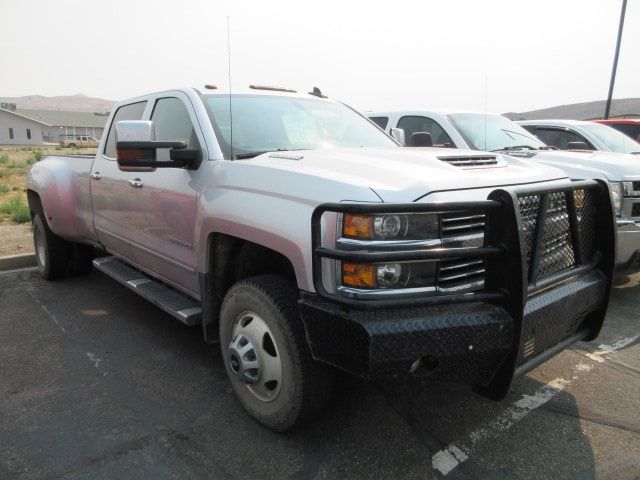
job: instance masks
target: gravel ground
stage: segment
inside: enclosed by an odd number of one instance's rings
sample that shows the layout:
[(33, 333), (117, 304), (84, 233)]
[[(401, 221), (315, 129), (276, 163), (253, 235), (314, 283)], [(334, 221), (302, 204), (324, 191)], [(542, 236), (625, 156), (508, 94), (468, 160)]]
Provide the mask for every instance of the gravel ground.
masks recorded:
[(0, 257), (4, 256), (35, 252), (34, 251), (31, 223), (16, 225), (0, 225)]

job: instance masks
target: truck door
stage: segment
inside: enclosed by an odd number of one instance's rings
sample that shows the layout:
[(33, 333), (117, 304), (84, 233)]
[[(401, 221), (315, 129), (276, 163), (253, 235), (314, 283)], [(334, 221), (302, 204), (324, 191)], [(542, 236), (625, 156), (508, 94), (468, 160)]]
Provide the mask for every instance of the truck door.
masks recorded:
[[(195, 257), (195, 222), (196, 212), (198, 171), (176, 168), (158, 168), (154, 171), (129, 173), (129, 177), (138, 186), (132, 189), (134, 205), (131, 211), (131, 228), (129, 233), (137, 264), (145, 270), (188, 293), (197, 294), (198, 286)], [(150, 118), (154, 123), (156, 141), (183, 141), (191, 148), (201, 148), (203, 140), (197, 121), (186, 96), (178, 92), (171, 96), (166, 96), (155, 99)], [(169, 161), (169, 149), (158, 149), (156, 155), (157, 161)]]
[(405, 132), (405, 137), (407, 146), (411, 146), (411, 135), (416, 132), (428, 132), (431, 136), (434, 147), (455, 147), (454, 143), (443, 127), (439, 125), (436, 121), (428, 117), (419, 115), (408, 115), (403, 117), (398, 121), (397, 128), (402, 128)]
[(147, 103), (143, 101), (119, 107), (115, 114), (109, 129), (104, 147), (97, 153), (90, 176), (94, 227), (99, 240), (109, 252), (130, 261), (134, 260), (129, 237), (129, 233), (131, 220), (129, 212), (133, 207), (133, 190), (129, 184), (130, 173), (120, 171), (116, 159), (115, 122), (123, 120), (141, 120)]

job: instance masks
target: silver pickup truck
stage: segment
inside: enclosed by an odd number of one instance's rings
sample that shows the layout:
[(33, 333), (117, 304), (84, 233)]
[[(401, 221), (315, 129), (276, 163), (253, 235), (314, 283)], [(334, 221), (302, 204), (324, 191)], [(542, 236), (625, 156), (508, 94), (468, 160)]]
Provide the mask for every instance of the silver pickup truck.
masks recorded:
[(201, 93), (194, 89), (165, 91), (121, 102), (112, 112), (97, 156), (49, 156), (33, 166), (28, 177), (28, 197), (33, 219), (37, 261), (43, 277), (51, 280), (97, 268), (186, 324), (202, 326), (205, 342), (219, 342), (224, 364), (234, 390), (246, 410), (261, 423), (279, 432), (316, 416), (330, 396), (333, 367), (365, 378), (383, 380), (425, 379), (465, 383), (493, 399), (503, 398), (516, 378), (574, 342), (595, 337), (600, 330), (609, 300), (615, 251), (615, 228), (607, 183), (591, 180), (572, 182), (558, 169), (482, 152), (441, 149), (420, 152), (402, 147), (356, 111), (317, 92), (302, 94), (255, 87), (239, 94)]

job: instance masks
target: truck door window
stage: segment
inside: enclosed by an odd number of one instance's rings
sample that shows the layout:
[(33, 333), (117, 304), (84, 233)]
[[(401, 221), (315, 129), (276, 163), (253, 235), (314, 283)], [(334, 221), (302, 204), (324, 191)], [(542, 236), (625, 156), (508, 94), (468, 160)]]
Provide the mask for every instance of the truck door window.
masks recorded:
[[(156, 141), (181, 141), (186, 143), (188, 148), (199, 148), (199, 143), (196, 136), (194, 127), (190, 118), (189, 113), (182, 100), (175, 97), (159, 98), (154, 107), (151, 119), (154, 123)], [(169, 149), (157, 149), (156, 161), (169, 161)]]
[(116, 122), (126, 120), (141, 120), (147, 103), (148, 102), (144, 101), (125, 105), (119, 107), (115, 114), (112, 122), (110, 126), (105, 146), (104, 155), (111, 158), (116, 158), (115, 125)]
[(431, 134), (433, 145), (437, 146), (456, 147), (450, 137), (437, 122), (430, 118), (422, 116), (404, 116), (399, 121), (397, 127), (403, 129), (405, 133), (405, 137), (408, 143), (412, 134), (416, 132), (426, 132)]
[(386, 127), (388, 123), (388, 117), (369, 117), (372, 121), (378, 125), (384, 130)]
[(563, 150), (567, 148), (568, 143), (573, 142), (584, 142), (591, 148), (593, 148), (589, 141), (582, 136), (574, 132), (567, 130), (547, 128), (536, 128), (533, 132), (539, 139), (549, 146), (553, 146), (561, 150)]

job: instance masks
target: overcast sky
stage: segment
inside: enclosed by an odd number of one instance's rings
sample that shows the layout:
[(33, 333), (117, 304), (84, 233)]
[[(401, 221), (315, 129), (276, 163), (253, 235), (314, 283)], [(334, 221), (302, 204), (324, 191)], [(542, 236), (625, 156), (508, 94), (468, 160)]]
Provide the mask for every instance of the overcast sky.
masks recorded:
[[(393, 107), (449, 107), (485, 110), (485, 85), (489, 112), (519, 111), (606, 98), (622, 0), (397, 1), (215, 1), (211, 0), (153, 1), (0, 0), (0, 96), (83, 94), (116, 100), (177, 86), (228, 85), (226, 16), (230, 16), (232, 85), (236, 89), (252, 83), (293, 87), (303, 90), (319, 85), (324, 93), (364, 110)], [(640, 0), (629, 0), (614, 97), (640, 97)]]

